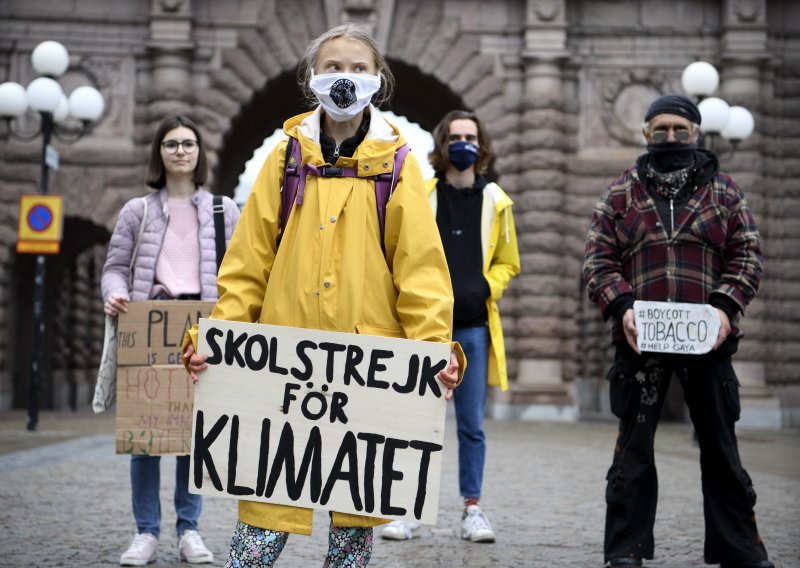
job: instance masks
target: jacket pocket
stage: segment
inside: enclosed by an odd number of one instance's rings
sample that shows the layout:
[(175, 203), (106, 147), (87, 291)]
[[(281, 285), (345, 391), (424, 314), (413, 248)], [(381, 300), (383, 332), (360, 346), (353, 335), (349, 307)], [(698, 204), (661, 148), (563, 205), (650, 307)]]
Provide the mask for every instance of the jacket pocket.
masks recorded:
[(362, 323), (357, 323), (355, 331), (356, 333), (362, 335), (367, 335), (405, 339), (406, 337), (404, 330), (398, 326), (399, 327), (385, 327)]
[(741, 413), (740, 396), (739, 390), (740, 384), (731, 364), (729, 360), (722, 378), (722, 394), (726, 411), (730, 420), (734, 422), (738, 421)]

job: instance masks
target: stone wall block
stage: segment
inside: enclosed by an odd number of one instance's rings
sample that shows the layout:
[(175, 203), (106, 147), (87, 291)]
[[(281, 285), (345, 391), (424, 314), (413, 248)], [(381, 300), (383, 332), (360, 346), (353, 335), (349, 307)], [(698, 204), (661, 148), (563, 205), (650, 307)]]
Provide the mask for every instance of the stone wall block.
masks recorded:
[(273, 78), (283, 71), (279, 63), (275, 58), (271, 57), (271, 50), (269, 45), (262, 35), (254, 29), (244, 29), (239, 34), (239, 46), (248, 53), (249, 57), (260, 70), (263, 75), (269, 78)]
[(562, 341), (557, 338), (535, 337), (523, 332), (519, 340), (518, 338), (518, 351), (520, 359), (531, 358), (560, 359), (562, 350)]
[(404, 60), (411, 61), (418, 61), (426, 50), (427, 45), (437, 30), (438, 24), (441, 18), (441, 4), (437, 2), (421, 2), (414, 14), (414, 18), (410, 27), (405, 29), (404, 34), (407, 40), (402, 52)]
[(525, 232), (529, 230), (544, 231), (558, 232), (561, 224), (558, 218), (551, 213), (540, 211), (527, 211), (519, 215), (515, 216), (515, 220), (518, 232)]
[(449, 85), (451, 80), (460, 71), (462, 67), (469, 66), (473, 60), (479, 57), (480, 53), (480, 47), (478, 37), (460, 36), (438, 65), (436, 69), (432, 74), (439, 78), (439, 80)]
[(540, 273), (553, 274), (562, 274), (564, 270), (564, 264), (565, 260), (561, 255), (553, 254), (549, 254), (538, 252), (523, 252), (520, 256), (521, 263), (530, 270)]
[(520, 295), (526, 295), (549, 297), (554, 299), (559, 297), (563, 289), (563, 279), (557, 275), (535, 274), (529, 274), (525, 274), (517, 277), (517, 288)]
[(536, 210), (557, 211), (562, 205), (564, 201), (564, 196), (562, 192), (550, 189), (527, 189), (517, 202), (526, 210)]
[(266, 81), (266, 76), (254, 59), (248, 52), (242, 49), (229, 49), (223, 51), (222, 62), (222, 67), (228, 69), (233, 72), (248, 86), (254, 91), (261, 89), (264, 85)]
[(234, 116), (241, 112), (241, 108), (240, 104), (226, 94), (216, 89), (201, 89), (194, 92), (194, 97), (197, 104), (214, 110), (226, 116)]
[[(423, 73), (430, 74), (434, 74), (435, 69), (454, 43), (460, 32), (460, 27), (457, 20), (449, 18), (444, 18), (439, 23), (438, 27), (429, 39), (425, 50), (417, 60), (418, 66)], [(399, 36), (403, 34), (395, 34)]]
[(211, 86), (218, 89), (233, 99), (242, 103), (248, 102), (252, 98), (253, 90), (244, 83), (239, 76), (229, 69), (222, 68), (215, 70), (210, 73), (211, 81)]
[(473, 85), (465, 85), (466, 91), (463, 97), (468, 107), (475, 108), (479, 106), (486, 101), (498, 96), (502, 93), (502, 79), (488, 73), (483, 77), (478, 79)]
[[(556, 170), (547, 168), (549, 169), (535, 170), (529, 169), (523, 173), (523, 182), (527, 190), (537, 189), (548, 190), (564, 188), (564, 180), (560, 172)], [(527, 154), (536, 155), (536, 150), (529, 153), (523, 153), (521, 157), (525, 164), (529, 164), (526, 158)]]

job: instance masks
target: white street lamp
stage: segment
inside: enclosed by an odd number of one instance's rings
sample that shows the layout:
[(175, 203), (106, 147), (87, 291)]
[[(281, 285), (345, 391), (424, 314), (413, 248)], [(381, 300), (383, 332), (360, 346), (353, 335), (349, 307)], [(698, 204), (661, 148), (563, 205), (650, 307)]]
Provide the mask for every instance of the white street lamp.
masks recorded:
[(69, 110), (71, 115), (83, 121), (95, 121), (102, 115), (104, 108), (104, 100), (101, 94), (94, 87), (88, 86), (82, 86), (75, 89), (69, 97)]
[(29, 107), (37, 111), (45, 113), (51, 113), (55, 111), (58, 106), (63, 93), (61, 87), (54, 79), (47, 77), (39, 77), (31, 82), (26, 90), (26, 95)]
[(50, 40), (41, 43), (36, 46), (32, 53), (32, 63), (35, 70), (40, 74), (55, 77), (61, 76), (67, 70), (69, 63), (69, 56), (65, 47), (58, 42)]
[(746, 108), (739, 106), (732, 106), (730, 109), (730, 117), (727, 124), (720, 132), (720, 134), (734, 144), (749, 137), (752, 133), (754, 129), (754, 120), (752, 115)]
[(16, 118), (24, 113), (28, 105), (25, 89), (20, 84), (13, 82), (0, 83), (0, 117)]
[[(43, 143), (41, 163), (40, 194), (48, 194), (48, 177), (50, 166), (57, 170), (58, 154), (50, 145), (52, 135), (66, 142), (74, 142), (90, 130), (90, 124), (100, 118), (105, 107), (102, 95), (92, 86), (79, 87), (67, 98), (55, 78), (63, 74), (69, 68), (69, 54), (64, 46), (54, 41), (45, 41), (36, 46), (32, 53), (32, 63), (35, 70), (42, 75), (31, 82), (26, 89), (14, 82), (0, 83), (0, 117), (5, 119), (10, 134), (23, 139), (31, 139), (41, 132)], [(36, 260), (33, 293), (33, 330), (27, 430), (36, 430), (38, 420), (38, 402), (44, 346), (44, 303), (46, 276), (46, 266), (44, 254), (39, 254)], [(11, 121), (23, 115), (28, 108), (40, 114), (39, 131), (29, 136), (23, 136), (11, 129)], [(70, 116), (82, 121), (80, 131), (65, 137), (57, 128)]]
[(709, 96), (715, 92), (719, 84), (719, 75), (716, 69), (709, 63), (702, 61), (698, 61), (688, 65), (684, 70), (682, 74), (681, 81), (683, 88), (690, 96), (696, 97), (701, 99)]
[[(711, 145), (716, 136), (721, 136), (731, 143), (733, 153), (738, 143), (750, 136), (754, 129), (754, 122), (752, 114), (745, 108), (738, 106), (731, 107), (721, 98), (711, 96), (717, 89), (719, 85), (719, 73), (709, 62), (697, 61), (688, 65), (682, 72), (681, 81), (684, 91), (697, 100), (702, 119), (700, 127), (703, 134), (710, 139)], [(702, 138), (698, 144), (702, 144)]]
[(701, 100), (698, 105), (701, 115), (701, 131), (707, 134), (716, 135), (720, 133), (727, 125), (730, 115), (730, 106), (722, 99), (715, 97), (711, 97)]

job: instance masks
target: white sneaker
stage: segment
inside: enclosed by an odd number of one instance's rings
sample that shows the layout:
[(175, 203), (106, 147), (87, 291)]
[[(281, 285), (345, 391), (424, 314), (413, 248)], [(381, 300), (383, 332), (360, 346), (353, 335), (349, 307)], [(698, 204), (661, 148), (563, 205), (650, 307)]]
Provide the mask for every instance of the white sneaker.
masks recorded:
[(125, 566), (144, 566), (149, 563), (155, 561), (157, 555), (158, 539), (153, 535), (149, 533), (135, 534), (132, 542), (127, 550), (120, 557), (120, 565)]
[(181, 536), (179, 540), (178, 549), (180, 559), (192, 564), (210, 563), (213, 562), (213, 554), (204, 544), (202, 538), (196, 530), (186, 530)]
[(381, 531), (381, 537), (385, 539), (394, 540), (409, 540), (416, 536), (418, 536), (413, 533), (419, 529), (419, 524), (412, 521), (395, 520), (383, 527)]
[(461, 523), (461, 534), (463, 539), (475, 542), (487, 542), (485, 543), (495, 542), (496, 536), (488, 519), (478, 505), (469, 505), (463, 515)]

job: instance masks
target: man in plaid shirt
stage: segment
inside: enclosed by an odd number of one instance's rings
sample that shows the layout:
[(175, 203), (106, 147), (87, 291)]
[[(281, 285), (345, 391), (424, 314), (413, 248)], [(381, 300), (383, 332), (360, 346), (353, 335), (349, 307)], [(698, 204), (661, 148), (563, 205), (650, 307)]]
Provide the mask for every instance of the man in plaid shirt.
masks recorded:
[[(611, 409), (621, 421), (613, 461), (607, 477), (607, 506), (604, 555), (611, 566), (642, 566), (642, 560), (653, 558), (657, 487), (653, 442), (664, 398), (673, 373), (680, 380), (700, 447), (705, 520), (705, 561), (726, 568), (773, 568), (757, 530), (753, 508), (756, 497), (750, 478), (740, 463), (734, 425), (740, 414), (739, 385), (731, 361), (741, 335), (735, 324), (739, 315), (756, 294), (762, 275), (762, 256), (758, 231), (743, 194), (731, 177), (719, 171), (719, 160), (712, 152), (696, 147), (701, 117), (698, 107), (684, 95), (670, 94), (656, 99), (647, 110), (643, 132), (649, 150), (607, 188), (595, 208), (585, 250), (584, 273), (590, 298), (598, 304), (605, 319), (613, 318), (612, 340), (616, 349), (615, 362), (609, 372)], [(709, 304), (717, 309), (722, 323), (712, 352), (704, 355), (644, 354), (637, 348), (634, 300)]]

